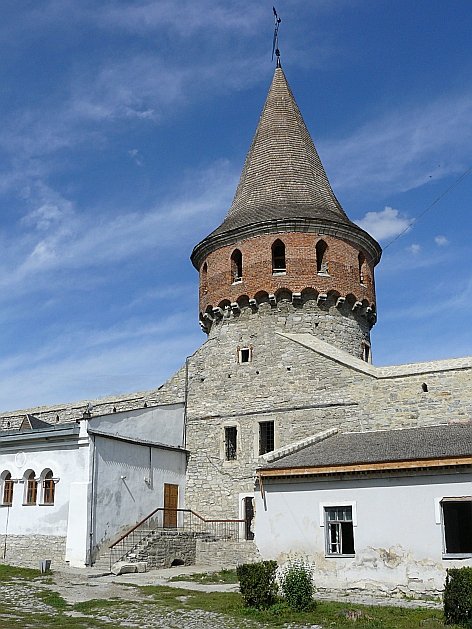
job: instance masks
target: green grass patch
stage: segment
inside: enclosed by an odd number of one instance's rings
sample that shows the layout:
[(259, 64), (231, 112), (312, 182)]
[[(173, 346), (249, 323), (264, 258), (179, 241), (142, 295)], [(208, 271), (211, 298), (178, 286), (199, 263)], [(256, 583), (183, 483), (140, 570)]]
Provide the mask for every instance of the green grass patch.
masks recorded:
[[(277, 627), (299, 624), (303, 625), (318, 624), (326, 628), (347, 629), (437, 629), (445, 627), (442, 610), (431, 609), (357, 605), (341, 602), (318, 601), (315, 610), (308, 612), (293, 612), (282, 599), (270, 608), (262, 610), (244, 608), (242, 599), (239, 593), (211, 593), (173, 588), (169, 586), (144, 586), (140, 588), (145, 594), (152, 596), (157, 603), (173, 609), (201, 609), (226, 615), (239, 619), (249, 619)], [(447, 629), (459, 629), (453, 625), (448, 625)]]
[(57, 610), (62, 611), (70, 607), (63, 597), (56, 592), (52, 590), (40, 590), (34, 593), (41, 601)]
[(0, 564), (0, 582), (10, 581), (14, 579), (18, 579), (31, 580), (35, 579), (41, 576), (41, 572), (39, 570)]
[(235, 569), (223, 569), (221, 571), (215, 572), (198, 573), (185, 575), (179, 575), (171, 578), (168, 582), (194, 582), (202, 584), (236, 584), (239, 582)]
[(115, 598), (109, 599), (93, 599), (77, 603), (72, 606), (72, 609), (81, 613), (89, 615), (93, 615), (98, 612), (105, 612), (109, 609), (114, 609), (131, 604), (133, 602)]

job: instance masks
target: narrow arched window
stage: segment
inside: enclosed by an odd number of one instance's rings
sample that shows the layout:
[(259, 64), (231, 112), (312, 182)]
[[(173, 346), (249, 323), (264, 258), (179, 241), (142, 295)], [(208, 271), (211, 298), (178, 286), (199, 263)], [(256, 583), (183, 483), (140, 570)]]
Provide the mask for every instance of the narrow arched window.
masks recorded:
[(329, 274), (329, 269), (327, 257), (328, 246), (325, 241), (319, 240), (316, 245), (316, 265), (318, 274)]
[(272, 248), (272, 273), (282, 273), (286, 271), (285, 245), (282, 241), (278, 239), (273, 243)]
[(7, 506), (12, 504), (13, 494), (13, 481), (11, 477), (11, 473), (7, 471), (3, 477), (3, 489), (2, 504)]
[(42, 478), (42, 504), (49, 505), (54, 504), (55, 488), (55, 483), (53, 478), (53, 474), (50, 469)]
[(202, 265), (201, 270), (201, 285), (204, 290), (208, 289), (207, 288), (207, 264), (206, 262)]
[(235, 282), (239, 282), (242, 280), (243, 270), (242, 252), (238, 249), (235, 249), (231, 256), (231, 267), (232, 279), (233, 283)]
[(359, 280), (361, 284), (365, 284), (365, 266), (366, 262), (365, 257), (361, 251), (358, 256), (358, 270)]
[(26, 477), (25, 504), (28, 505), (32, 505), (36, 504), (37, 498), (37, 486), (38, 484), (35, 476), (35, 472), (31, 471)]

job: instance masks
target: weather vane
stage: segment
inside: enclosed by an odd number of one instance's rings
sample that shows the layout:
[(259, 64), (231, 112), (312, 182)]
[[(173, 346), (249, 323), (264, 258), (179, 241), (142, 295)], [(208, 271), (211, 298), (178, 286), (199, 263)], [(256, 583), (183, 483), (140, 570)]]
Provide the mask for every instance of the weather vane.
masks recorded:
[(279, 27), (281, 22), (281, 18), (278, 15), (274, 6), (273, 11), (275, 23), (273, 40), (272, 55), (272, 61), (274, 57), (274, 52), (277, 59), (277, 64), (276, 62), (277, 67), (281, 67), (280, 60), (280, 51), (278, 47), (278, 35)]

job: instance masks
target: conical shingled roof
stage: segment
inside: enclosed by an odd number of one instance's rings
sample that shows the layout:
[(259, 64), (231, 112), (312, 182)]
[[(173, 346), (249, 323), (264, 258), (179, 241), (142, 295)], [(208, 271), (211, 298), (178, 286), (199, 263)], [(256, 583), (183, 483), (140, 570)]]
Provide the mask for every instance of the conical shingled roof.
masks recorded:
[(333, 213), (332, 219), (344, 221), (348, 219), (332, 190), (320, 159), (289, 86), (282, 68), (277, 67), (273, 79), (252, 144), (248, 153), (236, 193), (233, 202), (225, 220), (218, 231), (269, 218), (287, 218), (291, 216), (311, 217), (321, 214), (327, 218)]
[(232, 204), (222, 224), (194, 248), (191, 258), (197, 270), (206, 254), (217, 248), (257, 234), (285, 231), (315, 231), (319, 233), (333, 234), (359, 243), (376, 264), (380, 258), (381, 250), (377, 242), (363, 230), (350, 221), (333, 192), (325, 171), (281, 67), (277, 67), (241, 176)]

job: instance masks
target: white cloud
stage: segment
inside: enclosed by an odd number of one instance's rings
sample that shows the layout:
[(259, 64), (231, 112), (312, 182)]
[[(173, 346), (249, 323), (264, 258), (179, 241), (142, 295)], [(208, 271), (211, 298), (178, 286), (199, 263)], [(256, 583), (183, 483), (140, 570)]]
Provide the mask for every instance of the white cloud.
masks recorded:
[(421, 249), (421, 245), (417, 244), (418, 243), (414, 243), (407, 247), (407, 250), (414, 255), (418, 255), (420, 253)]
[(386, 194), (392, 191), (407, 191), (439, 178), (464, 171), (469, 164), (472, 139), (472, 92), (442, 98), (413, 107), (409, 105), (401, 108), (392, 103), (392, 110), (381, 117), (370, 121), (347, 137), (319, 142), (320, 154), (327, 166), (335, 189), (380, 192)]
[(449, 240), (443, 235), (437, 235), (434, 239), (435, 242), (438, 246), (443, 247), (448, 245), (449, 244)]
[(132, 149), (128, 151), (128, 154), (137, 166), (141, 167), (143, 164), (143, 159), (138, 149)]
[(384, 210), (377, 212), (367, 212), (364, 217), (355, 222), (362, 228), (378, 240), (383, 240), (395, 237), (407, 230), (412, 226), (414, 220), (403, 215), (396, 209), (386, 206)]

